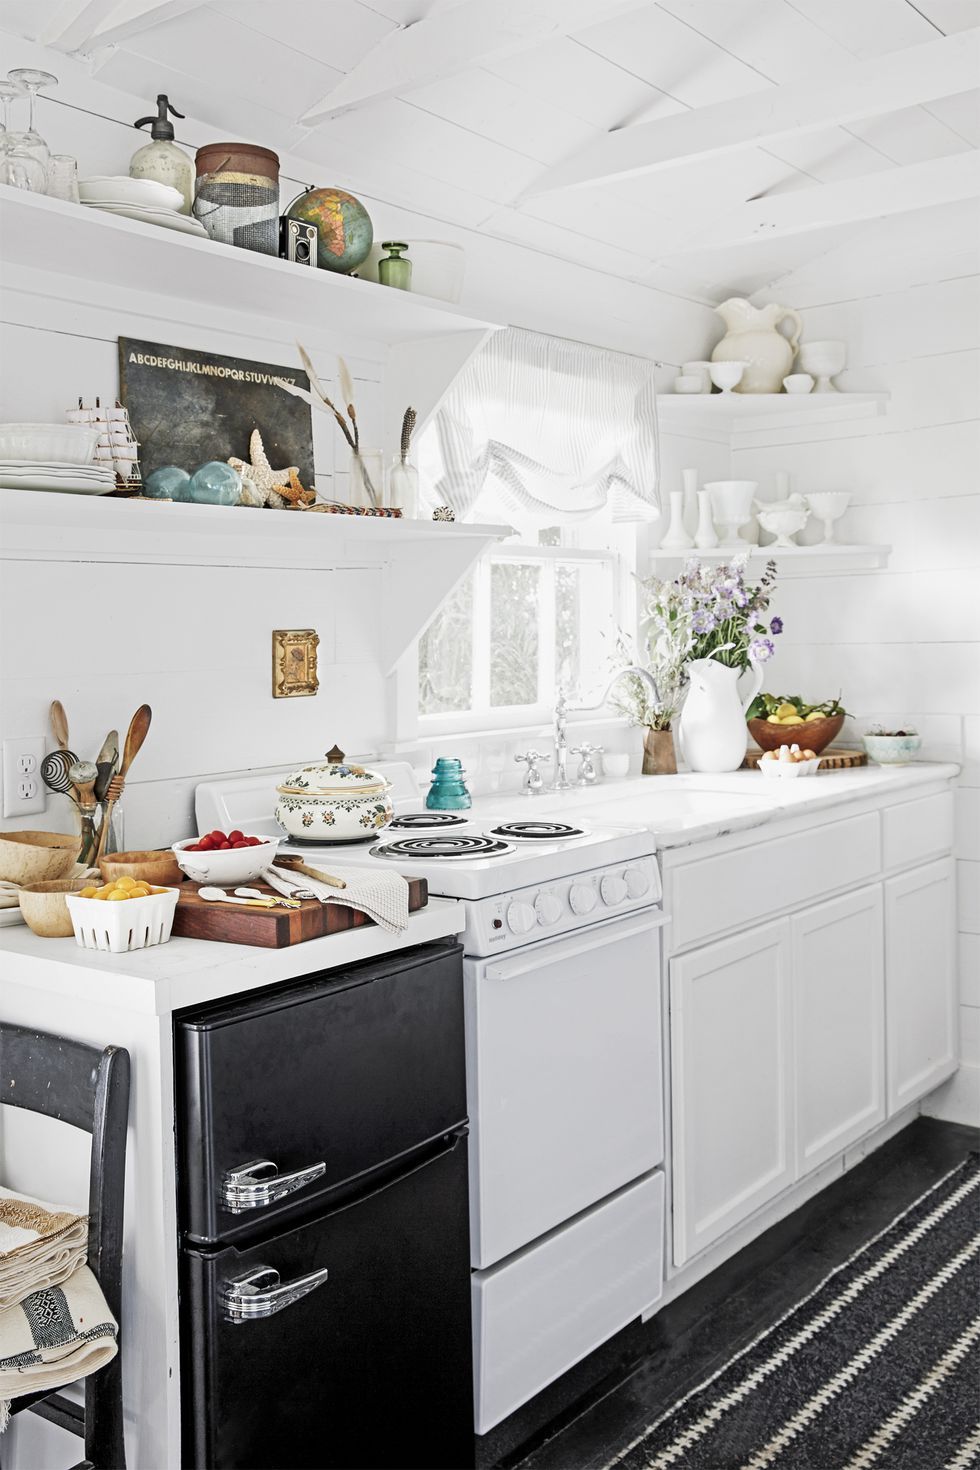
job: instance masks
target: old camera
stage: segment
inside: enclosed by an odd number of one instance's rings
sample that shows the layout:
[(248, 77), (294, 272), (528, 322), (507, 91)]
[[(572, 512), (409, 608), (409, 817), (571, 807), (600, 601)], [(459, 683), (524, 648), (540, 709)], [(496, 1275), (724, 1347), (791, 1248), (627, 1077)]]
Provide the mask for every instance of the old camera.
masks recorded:
[(283, 216), (280, 220), (279, 254), (281, 258), (303, 265), (317, 266), (317, 229), (315, 225)]

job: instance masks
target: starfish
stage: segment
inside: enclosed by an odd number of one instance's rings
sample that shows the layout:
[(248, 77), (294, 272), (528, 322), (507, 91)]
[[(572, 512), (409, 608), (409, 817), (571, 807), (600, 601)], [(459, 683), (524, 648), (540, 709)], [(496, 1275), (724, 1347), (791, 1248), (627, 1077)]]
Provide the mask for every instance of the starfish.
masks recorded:
[(281, 493), (281, 487), (288, 486), (292, 475), (298, 473), (298, 469), (294, 466), (279, 470), (272, 469), (265, 451), (260, 431), (256, 428), (252, 432), (249, 445), (250, 463), (231, 456), (227, 462), (242, 475), (244, 481), (249, 481), (259, 499), (259, 503), (281, 508), (288, 503)]

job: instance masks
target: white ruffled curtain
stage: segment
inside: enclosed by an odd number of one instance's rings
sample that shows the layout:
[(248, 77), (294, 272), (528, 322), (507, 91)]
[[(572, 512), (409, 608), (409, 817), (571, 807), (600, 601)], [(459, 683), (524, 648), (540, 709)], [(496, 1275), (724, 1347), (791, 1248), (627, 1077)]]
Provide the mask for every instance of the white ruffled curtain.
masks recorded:
[(527, 524), (579, 523), (605, 512), (615, 521), (651, 520), (659, 517), (659, 443), (653, 361), (510, 327), (494, 334), (461, 373), (435, 418), (443, 470), (433, 492), (439, 503), (451, 505), (459, 519), (480, 519), (481, 498)]

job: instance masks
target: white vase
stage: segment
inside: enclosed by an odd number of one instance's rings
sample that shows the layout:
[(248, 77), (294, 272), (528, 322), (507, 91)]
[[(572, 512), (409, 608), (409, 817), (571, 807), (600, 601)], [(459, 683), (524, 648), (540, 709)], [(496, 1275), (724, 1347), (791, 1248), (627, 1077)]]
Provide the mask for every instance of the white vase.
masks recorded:
[(697, 492), (698, 516), (697, 528), (695, 536), (695, 546), (701, 550), (709, 550), (717, 548), (719, 541), (715, 530), (712, 511), (711, 494), (708, 490), (701, 490)]
[(740, 672), (711, 658), (691, 660), (687, 666), (689, 684), (680, 723), (682, 752), (691, 771), (717, 773), (737, 770), (744, 760), (748, 735), (745, 712), (764, 682), (762, 670), (754, 664), (750, 668), (749, 692), (743, 696), (739, 689)]
[[(712, 363), (739, 361), (747, 364), (735, 390), (741, 393), (777, 393), (781, 390), (784, 377), (790, 373), (798, 349), (802, 326), (801, 318), (793, 309), (771, 304), (758, 308), (743, 298), (730, 298), (715, 309), (725, 323), (727, 333), (712, 351)], [(790, 322), (792, 331), (788, 339), (776, 329), (784, 319)]]
[(661, 543), (662, 550), (681, 551), (691, 549), (694, 543), (684, 524), (684, 491), (671, 491), (669, 496), (670, 504), (670, 520), (668, 529)]
[(693, 537), (693, 533), (696, 527), (698, 515), (697, 497), (698, 491), (698, 471), (694, 468), (686, 468), (681, 471), (682, 477), (684, 500), (684, 524)]

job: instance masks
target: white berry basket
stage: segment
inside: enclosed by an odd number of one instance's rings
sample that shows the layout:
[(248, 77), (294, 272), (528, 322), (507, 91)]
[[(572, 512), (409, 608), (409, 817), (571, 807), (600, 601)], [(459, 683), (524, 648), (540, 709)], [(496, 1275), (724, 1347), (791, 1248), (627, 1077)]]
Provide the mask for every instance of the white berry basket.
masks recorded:
[(762, 760), (758, 761), (758, 768), (764, 776), (771, 779), (776, 778), (786, 778), (791, 779), (815, 775), (819, 768), (821, 759), (819, 755), (811, 759), (793, 762), (776, 759)]
[(65, 894), (77, 945), (86, 949), (117, 953), (146, 948), (167, 942), (171, 937), (174, 915), (180, 890), (168, 887), (161, 892), (138, 898), (115, 902)]

